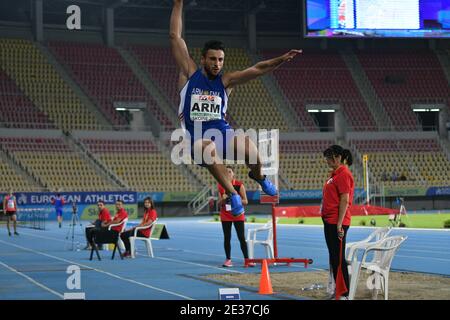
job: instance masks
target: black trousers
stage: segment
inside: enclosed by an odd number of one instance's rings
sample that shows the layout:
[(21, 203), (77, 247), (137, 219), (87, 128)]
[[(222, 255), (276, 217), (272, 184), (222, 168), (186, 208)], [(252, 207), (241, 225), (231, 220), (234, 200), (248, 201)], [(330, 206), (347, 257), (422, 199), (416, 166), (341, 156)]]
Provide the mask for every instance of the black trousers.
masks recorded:
[(87, 243), (89, 244), (91, 243), (92, 235), (93, 232), (100, 229), (101, 228), (91, 227), (89, 228), (85, 228), (85, 234)]
[[(125, 246), (126, 250), (126, 252), (130, 252), (131, 251), (131, 247), (129, 238), (134, 235), (134, 229), (132, 229), (122, 233), (120, 236)], [(140, 237), (147, 237), (139, 230), (138, 229), (137, 236)]]
[(87, 227), (85, 228), (85, 232), (86, 240), (89, 245), (90, 241), (90, 240), (92, 236), (91, 233), (95, 230), (101, 229), (102, 227), (101, 228), (102, 221), (97, 219), (94, 224), (94, 227)]
[[(342, 257), (339, 256), (340, 250), (340, 242), (338, 237), (337, 228), (337, 224), (329, 224), (324, 221), (324, 230), (325, 238), (329, 253), (329, 261), (332, 268), (334, 279), (336, 283), (337, 274), (339, 263), (340, 258), (341, 260), (341, 264), (343, 277), (348, 290), (349, 288), (349, 279), (347, 263), (345, 257), (345, 249), (346, 237), (349, 227), (350, 226), (343, 226), (344, 232), (344, 236), (342, 240)], [(348, 296), (348, 292), (342, 295), (344, 296)]]
[(224, 237), (224, 246), (226, 257), (227, 259), (231, 259), (231, 232), (233, 223), (239, 240), (241, 249), (245, 259), (248, 259), (248, 251), (247, 244), (245, 240), (245, 226), (244, 221), (222, 221), (222, 226)]
[(108, 230), (108, 228), (102, 228), (104, 227), (100, 228), (89, 228), (94, 230), (89, 231), (85, 231), (89, 234), (87, 234), (88, 238), (88, 242), (92, 247), (94, 244), (94, 240), (96, 241), (95, 242), (100, 244), (105, 243), (113, 243), (115, 242), (113, 241), (118, 239), (119, 234), (117, 231), (113, 230)]

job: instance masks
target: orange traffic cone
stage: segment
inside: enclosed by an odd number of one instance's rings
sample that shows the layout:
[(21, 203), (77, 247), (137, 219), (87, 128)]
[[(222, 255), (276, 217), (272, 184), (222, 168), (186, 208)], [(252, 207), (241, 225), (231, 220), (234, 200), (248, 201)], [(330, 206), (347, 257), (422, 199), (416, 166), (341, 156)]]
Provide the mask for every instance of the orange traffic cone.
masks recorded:
[(260, 282), (259, 294), (273, 294), (272, 284), (271, 283), (270, 277), (267, 260), (265, 259), (264, 258), (262, 265), (262, 271), (261, 275)]

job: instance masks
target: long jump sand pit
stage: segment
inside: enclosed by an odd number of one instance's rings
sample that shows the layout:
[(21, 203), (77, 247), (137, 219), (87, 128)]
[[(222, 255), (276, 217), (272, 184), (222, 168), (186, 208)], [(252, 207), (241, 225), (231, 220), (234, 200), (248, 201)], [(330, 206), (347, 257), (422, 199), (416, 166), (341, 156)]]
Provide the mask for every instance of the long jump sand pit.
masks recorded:
[[(428, 274), (405, 272), (397, 272), (391, 271), (389, 279), (389, 300), (450, 300), (450, 277)], [(270, 273), (270, 277), (274, 293), (284, 294), (306, 298), (320, 300), (327, 299), (326, 285), (328, 280), (328, 274), (326, 271), (296, 272), (275, 272), (272, 267)], [(205, 276), (205, 278), (231, 284), (252, 287), (259, 289), (260, 273), (247, 273), (245, 274), (214, 274)], [(358, 283), (355, 299), (361, 300), (384, 299), (384, 296), (380, 292), (376, 297), (372, 297), (372, 291), (369, 290), (366, 285), (369, 274), (361, 272)], [(302, 288), (309, 288), (318, 283), (323, 288), (310, 290), (302, 290)]]

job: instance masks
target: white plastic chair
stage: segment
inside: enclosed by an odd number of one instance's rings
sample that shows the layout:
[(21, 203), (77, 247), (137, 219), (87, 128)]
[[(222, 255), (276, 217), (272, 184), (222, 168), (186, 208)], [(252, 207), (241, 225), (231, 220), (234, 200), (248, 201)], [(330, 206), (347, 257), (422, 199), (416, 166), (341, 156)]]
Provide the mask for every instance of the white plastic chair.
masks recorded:
[[(154, 229), (153, 227), (158, 219), (155, 219), (150, 225), (141, 227), (136, 227), (134, 231), (134, 236), (129, 237), (130, 243), (131, 257), (134, 258), (136, 253), (135, 241), (138, 240), (144, 241), (146, 246), (148, 256), (153, 257), (154, 257), (152, 245), (151, 241), (151, 237)], [(149, 229), (147, 228), (151, 228), (149, 237), (138, 237), (136, 233), (140, 230)]]
[[(349, 277), (351, 277), (352, 271), (351, 264), (353, 259), (357, 259), (357, 256), (355, 256), (356, 251), (361, 250), (359, 249), (364, 249), (376, 242), (383, 239), (388, 236), (392, 229), (391, 227), (383, 227), (381, 228), (376, 228), (368, 237), (363, 240), (359, 241), (346, 243), (346, 252), (345, 256), (348, 266), (348, 271)], [(327, 291), (330, 295), (334, 294), (335, 290), (335, 283), (331, 267), (331, 265), (329, 269), (329, 274), (327, 287)], [(377, 251), (374, 255), (374, 260), (378, 253)]]
[(363, 249), (372, 244), (388, 236), (392, 229), (391, 227), (384, 227), (382, 228), (378, 228), (371, 233), (368, 237), (363, 240), (355, 242), (346, 243), (346, 254), (345, 256), (348, 264), (351, 264), (352, 259), (354, 254), (357, 249)]
[[(269, 220), (266, 224), (259, 228), (248, 229), (247, 237), (246, 241), (247, 243), (249, 259), (254, 259), (254, 248), (255, 244), (260, 244), (264, 246), (266, 252), (267, 258), (272, 259), (274, 258), (273, 239), (273, 227), (272, 220)], [(263, 232), (267, 230), (267, 235), (266, 239), (262, 240), (257, 240), (257, 232)], [(277, 223), (280, 218), (276, 218)]]
[[(349, 299), (353, 300), (356, 292), (359, 276), (361, 269), (365, 269), (373, 275), (374, 285), (371, 289), (373, 299), (377, 296), (379, 288), (384, 294), (384, 299), (388, 300), (389, 271), (394, 257), (399, 247), (407, 238), (407, 236), (393, 236), (384, 238), (364, 248), (360, 248), (365, 251), (360, 262), (357, 259), (355, 254), (351, 266), (352, 274), (350, 280)], [(367, 257), (372, 252), (377, 253), (371, 261), (367, 261)], [(377, 286), (381, 283), (381, 288)]]
[[(123, 219), (125, 220), (120, 221), (122, 222), (116, 224), (112, 224), (108, 226), (108, 230), (111, 230), (113, 226), (114, 227), (122, 225), (121, 231), (119, 232), (118, 243), (119, 246), (122, 251), (125, 251), (125, 246), (122, 240), (121, 239), (120, 234), (125, 231), (128, 220), (128, 218)], [(106, 250), (108, 250), (108, 246), (106, 246)]]

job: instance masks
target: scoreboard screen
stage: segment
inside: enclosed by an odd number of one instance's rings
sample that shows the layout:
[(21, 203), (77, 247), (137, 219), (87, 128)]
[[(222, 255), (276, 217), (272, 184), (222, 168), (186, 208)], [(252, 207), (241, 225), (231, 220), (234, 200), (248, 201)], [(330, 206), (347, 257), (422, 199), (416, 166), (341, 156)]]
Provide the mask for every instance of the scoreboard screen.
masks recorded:
[(450, 0), (305, 0), (305, 37), (381, 37), (430, 38), (450, 38)]

